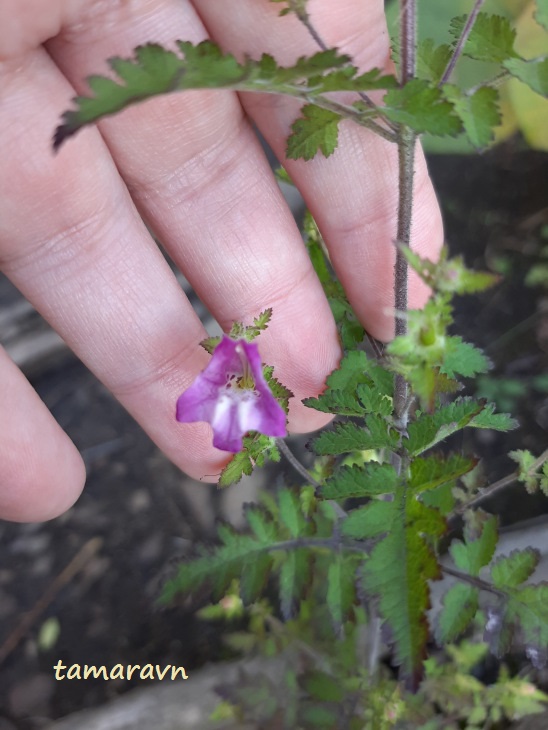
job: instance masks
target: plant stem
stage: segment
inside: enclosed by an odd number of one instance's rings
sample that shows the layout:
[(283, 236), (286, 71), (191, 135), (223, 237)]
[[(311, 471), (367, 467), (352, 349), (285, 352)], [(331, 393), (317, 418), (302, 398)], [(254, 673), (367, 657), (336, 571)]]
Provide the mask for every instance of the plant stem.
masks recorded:
[[(414, 164), (416, 134), (408, 126), (400, 125), (398, 137), (399, 185), (397, 240), (399, 246), (409, 246), (412, 220)], [(401, 30), (401, 83), (404, 84), (414, 78), (416, 62), (416, 0), (400, 0)], [(407, 330), (407, 322), (405, 317), (408, 307), (408, 264), (398, 247), (396, 255), (395, 274), (395, 307), (396, 311), (395, 328), (395, 336), (404, 335)], [(400, 431), (405, 432), (408, 416), (405, 408), (408, 401), (408, 390), (407, 383), (402, 375), (396, 375), (394, 383), (394, 408)]]
[[(277, 439), (277, 445), (289, 462), (300, 475), (317, 490), (322, 485), (318, 481), (314, 479), (305, 467), (299, 461), (291, 451), (283, 439)], [(333, 509), (337, 519), (339, 521), (346, 518), (347, 514), (343, 508), (334, 500), (327, 500)]]
[[(300, 20), (306, 28), (313, 39), (322, 51), (326, 51), (329, 50), (329, 46), (325, 42), (311, 21), (307, 12), (306, 14), (298, 15)], [(359, 96), (371, 109), (376, 110), (376, 105), (368, 95), (364, 92), (357, 92)], [(390, 122), (387, 123), (391, 126)]]
[(444, 565), (440, 565), (442, 572), (452, 576), (463, 582), (467, 583), (477, 588), (494, 594), (500, 597), (505, 598), (507, 594), (503, 591), (498, 589), (491, 584), (477, 577), (470, 575)]
[(316, 95), (305, 92), (301, 89), (295, 89), (296, 93), (292, 92), (287, 92), (291, 95), (302, 98), (308, 103), (312, 104), (339, 114), (344, 118), (350, 119), (356, 123), (369, 129), (388, 141), (393, 143), (397, 142), (397, 136), (393, 131), (386, 129), (372, 119), (368, 112), (367, 115), (352, 106), (338, 102), (321, 95)]
[(462, 33), (456, 45), (452, 55), (442, 76), (438, 85), (440, 86), (447, 83), (461, 54), (482, 6), (485, 0), (476, 0), (476, 1), (463, 29)]
[(310, 484), (316, 488), (322, 487), (320, 483), (312, 477), (308, 470), (302, 465), (289, 448), (283, 439), (277, 439), (276, 444), (288, 461), (299, 474)]
[(401, 60), (401, 83), (403, 85), (415, 77), (416, 61), (416, 0), (400, 0), (400, 19), (401, 17), (400, 30)]
[[(485, 488), (477, 495), (471, 499), (463, 503), (454, 511), (453, 515), (449, 518), (449, 522), (452, 522), (456, 516), (460, 516), (468, 509), (476, 506), (488, 498), (510, 485), (519, 480), (520, 473), (517, 471), (504, 477)], [(527, 476), (533, 476), (538, 470), (548, 459), (548, 448), (536, 459), (527, 471)]]

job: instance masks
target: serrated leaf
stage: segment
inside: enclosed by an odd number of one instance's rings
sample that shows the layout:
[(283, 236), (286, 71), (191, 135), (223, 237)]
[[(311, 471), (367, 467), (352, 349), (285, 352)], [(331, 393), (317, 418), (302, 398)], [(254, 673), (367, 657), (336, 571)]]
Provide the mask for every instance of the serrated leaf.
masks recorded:
[(255, 556), (254, 560), (248, 563), (240, 575), (240, 594), (244, 604), (249, 605), (260, 597), (262, 591), (269, 577), (273, 561), (271, 556), (267, 553), (262, 553)]
[(357, 396), (350, 393), (337, 390), (328, 390), (317, 398), (307, 398), (302, 401), (305, 406), (321, 412), (351, 416), (358, 416), (363, 415), (367, 412), (364, 406), (358, 400)]
[(300, 504), (298, 498), (289, 489), (281, 489), (278, 495), (279, 511), (279, 518), (282, 523), (287, 529), (291, 537), (296, 538), (300, 536), (303, 532), (305, 527), (305, 521), (300, 508)]
[(454, 105), (456, 114), (460, 117), (466, 134), (472, 145), (477, 149), (486, 148), (494, 139), (494, 130), (501, 122), (501, 114), (498, 104), (499, 96), (497, 90), (490, 87), (482, 87), (470, 94), (463, 92), (456, 86), (445, 85), (442, 92)]
[(524, 644), (529, 658), (540, 669), (546, 662), (546, 648), (548, 644), (548, 583), (541, 583), (536, 585), (527, 585), (520, 588), (511, 589), (510, 596), (506, 602), (504, 612), (499, 615), (500, 626), (496, 627), (499, 633), (503, 635), (504, 643), (499, 639), (495, 644), (494, 648), (499, 653), (504, 650), (508, 651), (515, 628), (519, 627), (519, 635), (520, 643)]
[(367, 373), (368, 359), (366, 355), (363, 351), (352, 351), (345, 354), (341, 360), (337, 369), (330, 374), (327, 379), (327, 387), (344, 391), (354, 391), (359, 384), (368, 382)]
[[(250, 476), (255, 466), (263, 466), (267, 459), (277, 462), (280, 458), (279, 451), (273, 438), (257, 433), (252, 434), (243, 438), (243, 450), (235, 454), (227, 464), (222, 471), (218, 481), (218, 486), (222, 488), (239, 482), (244, 475)], [(277, 397), (275, 389), (267, 377), (270, 386), (276, 398)], [(265, 377), (268, 368), (264, 367)], [(275, 378), (271, 380), (276, 384)], [(282, 406), (285, 404), (281, 401)]]
[(434, 489), (448, 482), (452, 483), (473, 469), (478, 461), (456, 453), (450, 455), (446, 458), (440, 455), (431, 455), (425, 458), (417, 458), (412, 461), (410, 467), (410, 477), (408, 486), (418, 494)]
[(470, 377), (478, 373), (483, 373), (488, 371), (492, 365), (490, 361), (483, 353), (483, 352), (469, 343), (463, 341), (461, 337), (457, 336), (449, 336), (445, 337), (443, 364), (441, 368), (441, 373), (453, 378), (457, 375), (466, 377)]
[(464, 542), (455, 540), (451, 543), (450, 552), (457, 567), (464, 572), (475, 577), (479, 575), (481, 568), (485, 566), (492, 560), (498, 540), (497, 519), (493, 516), (489, 516), (479, 511), (474, 514), (471, 522), (466, 522), (464, 534)]
[(499, 557), (493, 564), (491, 570), (491, 579), (496, 588), (504, 589), (509, 587), (514, 588), (518, 586), (529, 578), (534, 572), (540, 560), (541, 555), (539, 551), (533, 548), (529, 547), (523, 550), (514, 550), (507, 556)]
[(247, 523), (260, 543), (264, 545), (269, 545), (276, 541), (277, 535), (277, 530), (275, 525), (264, 509), (254, 505), (244, 505), (244, 516)]
[(444, 595), (442, 607), (437, 620), (435, 634), (438, 644), (443, 645), (454, 641), (465, 631), (476, 614), (478, 609), (478, 589), (468, 584), (462, 583), (456, 583)]
[(403, 487), (397, 495), (393, 508), (404, 518), (393, 520), (389, 534), (374, 547), (362, 570), (363, 586), (366, 593), (377, 596), (380, 615), (389, 627), (394, 650), (395, 661), (401, 665), (402, 673), (411, 688), (416, 688), (421, 678), (429, 633), (426, 611), (430, 606), (428, 581), (440, 578), (440, 573), (436, 558), (422, 535), (427, 534), (431, 537), (442, 534), (445, 529), (445, 523), (438, 513), (424, 506), (414, 498), (410, 498)]
[(340, 115), (312, 104), (307, 104), (301, 108), (302, 117), (298, 118), (291, 126), (292, 133), (287, 140), (286, 156), (290, 159), (297, 159), (312, 160), (320, 150), (325, 157), (329, 157), (336, 149), (338, 142), (338, 125), (341, 119)]
[(429, 133), (437, 136), (456, 135), (462, 131), (462, 124), (459, 118), (455, 115), (453, 105), (445, 99), (441, 90), (425, 81), (420, 79), (413, 79), (401, 88), (389, 90), (384, 98), (385, 107), (382, 109), (382, 113), (393, 122), (405, 124), (418, 133)]
[(284, 620), (288, 620), (293, 616), (297, 600), (302, 596), (302, 593), (308, 582), (309, 555), (307, 551), (301, 549), (297, 549), (286, 553), (280, 570), (279, 579), (280, 607)]
[(512, 75), (529, 86), (535, 92), (545, 97), (548, 97), (548, 57), (528, 61), (520, 58), (506, 60), (503, 65)]
[(358, 450), (387, 448), (394, 449), (397, 444), (397, 434), (391, 430), (385, 420), (375, 415), (368, 415), (366, 421), (369, 431), (362, 428), (353, 423), (336, 424), (334, 430), (324, 432), (312, 442), (315, 452), (319, 455), (335, 455)]
[(350, 498), (370, 497), (393, 492), (399, 479), (393, 466), (374, 462), (370, 462), (360, 466), (344, 466), (337, 470), (319, 489), (320, 496), (326, 499), (332, 499), (340, 501)]
[[(218, 88), (269, 93), (285, 93), (295, 96), (310, 95), (322, 93), (322, 78), (345, 67), (346, 73), (335, 76), (339, 83), (346, 79), (347, 87), (358, 70), (349, 65), (351, 59), (334, 49), (319, 52), (309, 57), (300, 57), (292, 67), (280, 67), (272, 56), (265, 54), (257, 61), (247, 58), (240, 64), (231, 53), (224, 53), (212, 41), (204, 41), (196, 45), (181, 40), (177, 44), (181, 56), (156, 44), (149, 44), (136, 48), (132, 59), (112, 58), (109, 63), (119, 80), (94, 75), (88, 79), (91, 95), (75, 97), (76, 108), (63, 114), (62, 121), (54, 136), (54, 148), (58, 148), (65, 140), (84, 126), (91, 124), (106, 116), (117, 113), (128, 106), (161, 94), (189, 89)], [(327, 87), (331, 90), (334, 85), (334, 79), (327, 79)]]
[[(295, 396), (294, 395), (291, 390), (278, 381), (273, 374), (274, 370), (273, 366), (263, 366), (263, 373), (266, 381), (273, 395), (287, 414), (289, 407), (289, 399)], [(280, 459), (269, 457), (273, 460), (277, 461)]]
[(360, 559), (354, 555), (343, 555), (339, 553), (335, 553), (332, 560), (329, 564), (327, 575), (327, 585), (326, 602), (335, 631), (339, 632), (351, 609), (356, 600), (355, 584), (356, 570)]
[(221, 472), (218, 482), (219, 487), (226, 487), (239, 482), (243, 476), (250, 476), (253, 471), (253, 464), (249, 455), (246, 451), (242, 451), (235, 454), (226, 465)]
[(448, 257), (448, 251), (447, 247), (442, 248), (438, 262), (434, 262), (420, 256), (408, 246), (399, 246), (399, 250), (406, 259), (410, 266), (421, 278), (427, 285), (436, 291), (453, 294), (470, 294), (483, 291), (496, 284), (501, 279), (498, 275), (487, 272), (471, 270), (466, 267), (462, 256)]
[(421, 40), (417, 48), (417, 77), (436, 84), (440, 81), (452, 55), (452, 50), (450, 46), (446, 44), (436, 46), (432, 38)]
[(356, 539), (367, 539), (376, 537), (387, 532), (391, 529), (391, 524), (395, 516), (395, 507), (393, 502), (381, 501), (372, 501), (369, 504), (353, 509), (343, 521), (341, 527), (342, 534), (346, 537)]
[[(484, 13), (479, 13), (463, 49), (463, 54), (480, 61), (492, 62), (500, 64), (509, 58), (516, 57), (514, 50), (514, 45), (516, 33), (507, 18), (497, 15), (491, 15)], [(468, 16), (461, 16), (450, 21), (450, 32), (457, 41), (461, 36)]]
[(408, 427), (408, 440), (406, 446), (412, 457), (420, 454), (459, 430), (471, 424), (472, 420), (477, 417), (485, 407), (485, 401), (478, 401), (468, 398), (457, 398), (454, 402), (441, 407), (433, 414), (420, 414), (415, 421), (411, 422)]
[(205, 339), (200, 342), (200, 346), (209, 354), (213, 354), (214, 350), (221, 341), (221, 336), (213, 336)]
[(195, 559), (181, 565), (175, 578), (170, 581), (164, 586), (161, 601), (167, 603), (180, 593), (192, 594), (206, 587), (212, 589), (215, 596), (221, 597), (234, 578), (238, 577), (243, 569), (265, 553), (265, 544), (248, 535), (241, 535), (237, 533), (227, 525), (223, 525), (219, 530), (219, 535), (223, 543), (210, 552), (202, 551), (202, 555)]
[(390, 416), (393, 410), (393, 402), (392, 398), (384, 395), (375, 387), (366, 384), (362, 384), (357, 387), (357, 395), (364, 408), (366, 413), (372, 413), (386, 417)]
[(504, 432), (515, 429), (519, 427), (519, 423), (507, 413), (494, 413), (495, 407), (495, 403), (487, 403), (485, 407), (479, 414), (474, 417), (468, 425), (471, 427), (489, 429)]

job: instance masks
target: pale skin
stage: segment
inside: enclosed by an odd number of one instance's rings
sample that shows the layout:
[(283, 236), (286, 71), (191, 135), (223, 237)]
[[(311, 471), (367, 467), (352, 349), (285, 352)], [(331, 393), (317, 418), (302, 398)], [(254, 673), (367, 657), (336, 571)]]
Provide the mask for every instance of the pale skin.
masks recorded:
[[(0, 14), (0, 268), (44, 316), (80, 358), (99, 377), (174, 463), (194, 478), (214, 483), (228, 455), (211, 447), (211, 430), (206, 424), (180, 424), (175, 421), (175, 401), (209, 359), (199, 345), (205, 331), (143, 223), (144, 218), (221, 325), (228, 330), (233, 320), (248, 322), (266, 307), (273, 307), (273, 322), (259, 342), (263, 360), (275, 365), (276, 376), (295, 392), (288, 426), (292, 432), (309, 432), (326, 424), (325, 416), (302, 406), (299, 399), (317, 394), (341, 355), (329, 307), (307, 257), (301, 238), (251, 128), (253, 119), (282, 161), (288, 131), (300, 108), (293, 99), (208, 91), (185, 92), (145, 102), (78, 134), (54, 156), (50, 145), (53, 131), (76, 92), (86, 93), (85, 76), (106, 72), (105, 59), (114, 55), (129, 56), (134, 46), (151, 40), (169, 45), (177, 38), (197, 42), (209, 37), (237, 55), (269, 52), (285, 65), (319, 48), (295, 17), (278, 18), (281, 5), (258, 0), (2, 0)], [(319, 224), (338, 273), (361, 320), (373, 336), (386, 341), (393, 334), (392, 285), (397, 207), (397, 160), (395, 146), (348, 122), (342, 124), (339, 147), (333, 157), (287, 163), (287, 168)], [(85, 470), (78, 451), (5, 352), (0, 349), (0, 518), (35, 522), (58, 516), (73, 504), (85, 483)], [(314, 25), (326, 43), (350, 54), (361, 69), (391, 66), (382, 0), (310, 0), (309, 9)], [(412, 244), (423, 255), (434, 259), (443, 241), (441, 217), (421, 152), (417, 156)], [(422, 305), (427, 292), (413, 276), (410, 282), (410, 306)]]

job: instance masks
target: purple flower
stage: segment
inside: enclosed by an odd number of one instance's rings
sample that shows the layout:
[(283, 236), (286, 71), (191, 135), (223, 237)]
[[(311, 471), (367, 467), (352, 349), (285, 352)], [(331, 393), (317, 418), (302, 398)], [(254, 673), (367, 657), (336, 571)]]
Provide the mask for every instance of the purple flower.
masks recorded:
[(283, 437), (287, 435), (285, 412), (274, 397), (264, 377), (257, 345), (249, 343), (243, 339), (234, 340), (225, 335), (214, 350), (211, 361), (190, 387), (177, 400), (176, 417), (179, 422), (189, 422), (204, 421), (210, 423), (214, 432), (213, 445), (219, 449), (236, 453), (243, 449), (242, 437), (249, 431), (254, 430), (271, 437)]

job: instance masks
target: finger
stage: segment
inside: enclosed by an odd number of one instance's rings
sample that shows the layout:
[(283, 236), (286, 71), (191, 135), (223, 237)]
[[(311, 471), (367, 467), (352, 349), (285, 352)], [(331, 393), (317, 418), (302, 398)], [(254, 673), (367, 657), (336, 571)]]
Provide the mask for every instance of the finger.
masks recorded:
[(172, 460), (192, 476), (213, 481), (226, 461), (226, 455), (212, 448), (209, 428), (203, 424), (180, 425), (175, 422), (175, 401), (209, 359), (197, 344), (206, 334), (176, 280), (136, 212), (96, 129), (81, 137), (55, 159), (51, 152), (51, 132), (71, 90), (45, 52), (38, 50), (15, 62), (0, 64), (0, 160), (0, 267), (66, 340), (72, 348), (122, 402)]
[(55, 421), (30, 384), (1, 347), (0, 350), (0, 517), (8, 520), (29, 522), (47, 520), (57, 516), (68, 509), (75, 501), (81, 492), (85, 478), (85, 468), (77, 449)]
[[(326, 417), (300, 405), (300, 399), (318, 393), (328, 373), (336, 366), (340, 352), (331, 312), (315, 275), (292, 216), (284, 202), (263, 153), (234, 93), (196, 91), (155, 99), (101, 123), (101, 131), (140, 210), (192, 284), (197, 293), (226, 330), (235, 319), (248, 322), (267, 306), (274, 310), (269, 329), (259, 342), (263, 359), (275, 365), (276, 376), (296, 394), (290, 405), (290, 429), (301, 431), (313, 430), (326, 422)], [(101, 15), (95, 13), (80, 17), (77, 26), (68, 26), (47, 46), (54, 58), (78, 89), (85, 92), (84, 76), (105, 70), (105, 58), (114, 55), (130, 56), (135, 46), (151, 39), (169, 45), (178, 37), (198, 42), (207, 34), (191, 3), (178, 0), (159, 0), (125, 7), (114, 4)]]
[[(341, 122), (338, 147), (334, 155), (326, 160), (320, 153), (310, 162), (285, 160), (285, 144), (292, 123), (299, 115), (299, 103), (265, 95), (244, 94), (242, 98), (246, 110), (255, 121), (301, 191), (325, 238), (334, 265), (356, 311), (371, 334), (382, 340), (390, 339), (394, 330), (393, 293), (393, 277), (398, 199), (398, 167), (396, 146), (350, 122)], [(279, 5), (255, 0), (232, 0), (229, 14), (218, 0), (196, 0), (196, 6), (210, 33), (227, 49), (241, 57), (244, 51), (256, 59), (262, 52), (270, 53), (283, 65), (293, 64), (297, 57), (320, 50), (305, 28), (295, 16), (278, 17)], [(389, 42), (382, 0), (310, 0), (308, 7), (312, 23), (327, 45), (350, 55), (361, 71), (376, 67), (392, 70), (389, 55)], [(416, 158), (412, 244), (416, 251), (429, 258), (436, 258), (443, 240), (441, 216), (422, 153), (418, 150)], [(428, 292), (417, 276), (410, 273), (409, 304), (416, 308), (425, 302)]]

